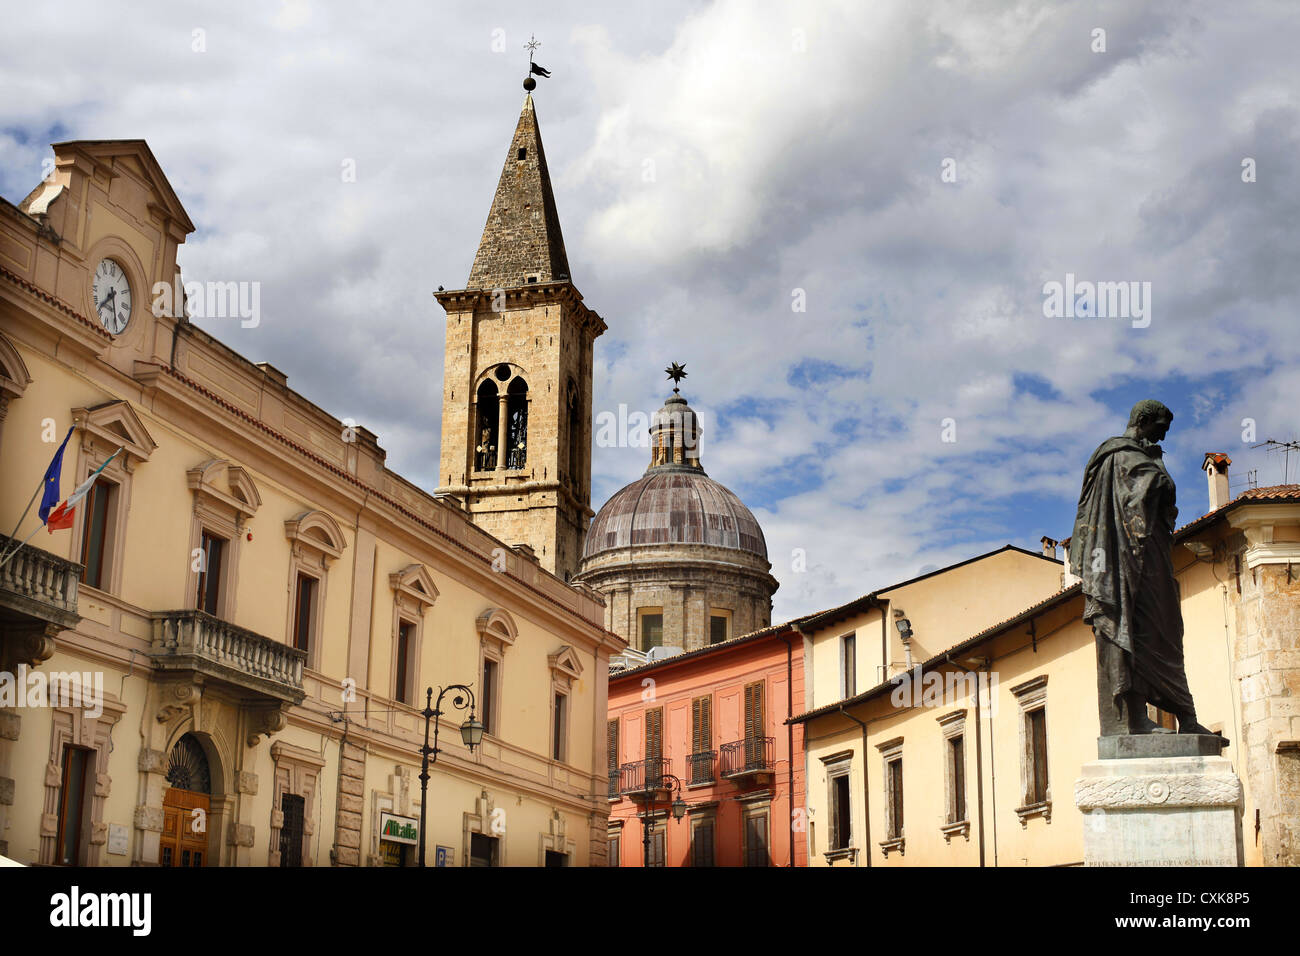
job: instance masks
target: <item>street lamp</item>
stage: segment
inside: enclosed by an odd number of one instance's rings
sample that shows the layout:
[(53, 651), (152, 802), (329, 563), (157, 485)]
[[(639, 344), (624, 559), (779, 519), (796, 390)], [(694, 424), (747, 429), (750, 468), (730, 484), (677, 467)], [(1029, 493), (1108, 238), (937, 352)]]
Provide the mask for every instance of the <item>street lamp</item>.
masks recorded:
[[(437, 746), (443, 697), (450, 691), (459, 691), (452, 700), (453, 706), (461, 710), (469, 709), (469, 717), (460, 728), (463, 741), (471, 753), (481, 743), (485, 726), (475, 718), (475, 700), (472, 690), (465, 684), (454, 684), (441, 689), (435, 706), (432, 701), (433, 689), (428, 687), (426, 697), (426, 706), (421, 713), (425, 720), (424, 744), (421, 750), (422, 755), (420, 824), (418, 843), (419, 867), (425, 867), (425, 841), (427, 806), (427, 794), (430, 764), (435, 762), (440, 751)], [(434, 745), (429, 747), (429, 727), (431, 718), (434, 722)]]
[[(643, 864), (647, 869), (650, 865), (651, 829), (655, 810), (654, 791), (646, 788), (651, 795), (647, 800), (643, 825)], [(684, 816), (688, 807), (681, 797), (682, 783), (674, 774), (662, 773), (659, 779), (669, 782), (670, 793), (675, 790), (679, 796), (671, 803), (671, 809), (674, 819), (680, 821)]]

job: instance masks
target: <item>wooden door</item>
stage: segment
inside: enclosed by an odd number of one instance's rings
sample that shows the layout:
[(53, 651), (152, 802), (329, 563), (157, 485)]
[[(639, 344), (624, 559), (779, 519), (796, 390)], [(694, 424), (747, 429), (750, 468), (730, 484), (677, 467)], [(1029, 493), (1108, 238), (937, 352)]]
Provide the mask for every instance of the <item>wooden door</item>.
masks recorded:
[[(170, 787), (163, 796), (164, 821), (160, 844), (160, 865), (166, 867), (201, 867), (206, 865), (208, 853), (207, 826), (210, 803), (209, 795)], [(195, 809), (202, 810), (201, 814), (194, 813)]]

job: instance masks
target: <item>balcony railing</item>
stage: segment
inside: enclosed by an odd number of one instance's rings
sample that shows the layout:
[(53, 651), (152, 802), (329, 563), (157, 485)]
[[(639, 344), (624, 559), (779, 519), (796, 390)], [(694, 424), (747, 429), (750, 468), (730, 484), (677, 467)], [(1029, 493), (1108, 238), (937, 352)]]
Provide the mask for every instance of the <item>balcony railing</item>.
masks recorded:
[(162, 670), (193, 670), (243, 689), (259, 692), (271, 698), (296, 704), (304, 699), (303, 670), (306, 658), (305, 652), (227, 622), (199, 610), (180, 610), (154, 613), (151, 653), (155, 666)]
[(608, 798), (615, 799), (621, 795), (620, 784), (620, 772), (618, 769), (609, 771), (608, 778)]
[(714, 751), (706, 751), (691, 754), (687, 757), (689, 770), (689, 784), (693, 785), (706, 784), (715, 782), (715, 764), (718, 754)]
[[(40, 620), (66, 629), (75, 627), (80, 619), (77, 612), (78, 588), (82, 566), (28, 544), (23, 544), (0, 569), (0, 606), (11, 615)], [(0, 533), (0, 555), (17, 546), (19, 542)]]
[(620, 793), (633, 799), (660, 793), (668, 789), (669, 783), (665, 776), (669, 773), (670, 765), (669, 760), (662, 758), (648, 758), (643, 760), (623, 764), (620, 768)]
[(774, 772), (773, 752), (774, 737), (748, 737), (741, 740), (723, 744), (720, 749), (720, 774), (727, 779), (758, 775), (768, 775)]

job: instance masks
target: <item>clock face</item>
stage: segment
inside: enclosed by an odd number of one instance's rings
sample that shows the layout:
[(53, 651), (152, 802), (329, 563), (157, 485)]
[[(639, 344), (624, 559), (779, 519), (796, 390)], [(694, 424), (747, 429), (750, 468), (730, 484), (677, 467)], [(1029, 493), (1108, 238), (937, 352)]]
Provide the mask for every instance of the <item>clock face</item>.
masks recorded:
[(106, 258), (99, 263), (94, 273), (92, 288), (95, 308), (101, 325), (110, 333), (116, 335), (122, 332), (131, 318), (132, 310), (132, 298), (130, 284), (124, 271), (116, 261)]

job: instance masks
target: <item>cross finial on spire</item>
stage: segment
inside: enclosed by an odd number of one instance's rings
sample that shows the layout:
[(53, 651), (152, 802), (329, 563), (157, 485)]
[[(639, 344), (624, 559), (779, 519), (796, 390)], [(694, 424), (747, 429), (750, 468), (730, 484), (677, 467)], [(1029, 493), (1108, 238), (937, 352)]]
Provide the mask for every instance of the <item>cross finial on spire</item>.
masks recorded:
[(675, 363), (670, 363), (669, 368), (665, 369), (667, 376), (674, 381), (674, 394), (679, 394), (679, 388), (680, 380), (687, 376), (685, 369), (684, 364)]

